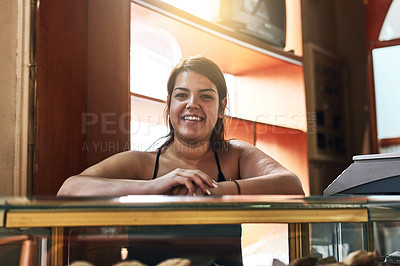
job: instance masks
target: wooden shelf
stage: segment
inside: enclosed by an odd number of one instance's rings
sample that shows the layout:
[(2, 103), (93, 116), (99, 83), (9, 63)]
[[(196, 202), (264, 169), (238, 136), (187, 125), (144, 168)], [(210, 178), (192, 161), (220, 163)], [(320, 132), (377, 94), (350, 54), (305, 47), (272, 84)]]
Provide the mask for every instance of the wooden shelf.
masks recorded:
[[(235, 86), (237, 102), (233, 103), (236, 111), (232, 116), (238, 118), (278, 126), (307, 131), (304, 83), (302, 65), (302, 57), (297, 56), (240, 33), (234, 32), (217, 24), (206, 21), (160, 1), (146, 0), (134, 0), (131, 5), (132, 42), (135, 42), (135, 30), (145, 25), (156, 32), (168, 32), (178, 43), (183, 57), (201, 54), (211, 59), (225, 72), (236, 76)], [(158, 40), (151, 38), (159, 38), (157, 34), (146, 36), (146, 45), (151, 45), (152, 41), (157, 43), (163, 41), (163, 36)], [(166, 50), (165, 53), (171, 52)]]
[(160, 1), (148, 0), (134, 0), (132, 4), (131, 13), (132, 22), (147, 23), (168, 30), (176, 39), (180, 43), (186, 43), (181, 47), (183, 56), (187, 56), (199, 54), (203, 54), (216, 62), (225, 72), (236, 75), (241, 75), (252, 71), (284, 64), (288, 64), (298, 66), (302, 66), (302, 58), (293, 54), (286, 52), (258, 39), (229, 29), (220, 25), (206, 21)]

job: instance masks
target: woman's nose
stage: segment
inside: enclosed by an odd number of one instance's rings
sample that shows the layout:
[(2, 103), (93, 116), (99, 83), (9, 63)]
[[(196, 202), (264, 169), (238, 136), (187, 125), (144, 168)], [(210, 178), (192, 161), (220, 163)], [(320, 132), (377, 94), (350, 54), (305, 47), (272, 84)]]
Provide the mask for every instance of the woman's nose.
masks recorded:
[(187, 105), (186, 103), (186, 108), (199, 109), (200, 107), (198, 103), (198, 102), (197, 98), (193, 95), (189, 97), (188, 100)]

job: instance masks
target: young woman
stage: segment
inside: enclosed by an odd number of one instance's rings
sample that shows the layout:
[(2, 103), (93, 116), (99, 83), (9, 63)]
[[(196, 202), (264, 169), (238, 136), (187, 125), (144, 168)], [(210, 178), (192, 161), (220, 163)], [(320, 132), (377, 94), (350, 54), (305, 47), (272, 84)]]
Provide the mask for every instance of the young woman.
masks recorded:
[(170, 132), (165, 143), (155, 152), (126, 151), (115, 155), (87, 169), (80, 174), (67, 179), (58, 192), (58, 196), (114, 196), (146, 194), (187, 195), (266, 194), (304, 194), (299, 178), (272, 158), (254, 146), (238, 140), (224, 140), (224, 116), (227, 99), (227, 90), (223, 73), (215, 63), (204, 57), (191, 57), (182, 61), (173, 69), (168, 82), (168, 96), (166, 110), (166, 117), (170, 128)]
[[(168, 96), (166, 110), (166, 116), (170, 129), (166, 142), (155, 152), (128, 151), (117, 154), (87, 169), (80, 174), (67, 179), (58, 192), (58, 196), (117, 196), (142, 194), (190, 195), (265, 194), (294, 194), (303, 195), (302, 185), (298, 177), (256, 147), (241, 141), (224, 139), (224, 116), (227, 99), (227, 89), (223, 74), (216, 64), (204, 57), (192, 57), (182, 61), (173, 69), (168, 82)], [(153, 266), (167, 258), (180, 257), (190, 258), (194, 265), (242, 265), (241, 244), (241, 225), (178, 225), (176, 226), (162, 226), (130, 227), (131, 240), (130, 245), (130, 259), (135, 259)], [(135, 240), (136, 230), (145, 230), (161, 236), (161, 240)], [(183, 243), (177, 243), (169, 238), (172, 232), (176, 236), (186, 239)], [(199, 247), (198, 236), (208, 239), (208, 245)], [(188, 239), (195, 239), (191, 243)]]

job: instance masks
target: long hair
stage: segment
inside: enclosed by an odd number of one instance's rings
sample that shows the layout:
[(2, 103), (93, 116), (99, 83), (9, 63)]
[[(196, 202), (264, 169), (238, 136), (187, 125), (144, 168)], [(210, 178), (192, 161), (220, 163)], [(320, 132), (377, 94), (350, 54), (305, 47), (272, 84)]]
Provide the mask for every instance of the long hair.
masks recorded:
[[(165, 119), (168, 124), (170, 130), (164, 143), (160, 148), (167, 146), (174, 141), (174, 129), (171, 123), (169, 115), (172, 94), (175, 84), (176, 78), (181, 72), (192, 71), (203, 75), (209, 79), (216, 87), (218, 92), (219, 111), (221, 111), (225, 108), (223, 101), (227, 96), (227, 88), (225, 79), (223, 74), (219, 67), (214, 62), (207, 58), (202, 56), (195, 56), (193, 57), (189, 57), (183, 60), (175, 66), (170, 75), (167, 83), (168, 99), (164, 113)], [(221, 118), (218, 118), (211, 135), (210, 140), (210, 146), (213, 151), (218, 151), (226, 147), (226, 143), (224, 135), (224, 127), (225, 115)]]

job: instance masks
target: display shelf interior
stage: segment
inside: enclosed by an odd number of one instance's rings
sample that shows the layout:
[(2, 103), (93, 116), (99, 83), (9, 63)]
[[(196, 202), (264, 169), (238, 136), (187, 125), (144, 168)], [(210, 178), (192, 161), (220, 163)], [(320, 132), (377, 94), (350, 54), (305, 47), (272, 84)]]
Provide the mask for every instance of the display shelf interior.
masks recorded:
[(289, 52), (286, 52), (258, 39), (241, 33), (235, 32), (225, 27), (203, 20), (160, 1), (133, 1), (131, 8), (131, 16), (133, 22), (144, 23), (148, 23), (157, 27), (165, 28), (177, 39), (178, 43), (185, 43), (181, 48), (183, 56), (202, 54), (213, 59), (225, 72), (236, 75), (241, 75), (253, 71), (289, 63), (290, 65), (297, 66), (302, 65), (302, 58)]

